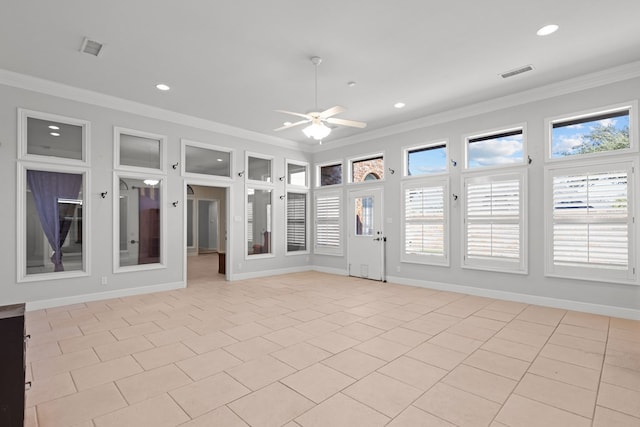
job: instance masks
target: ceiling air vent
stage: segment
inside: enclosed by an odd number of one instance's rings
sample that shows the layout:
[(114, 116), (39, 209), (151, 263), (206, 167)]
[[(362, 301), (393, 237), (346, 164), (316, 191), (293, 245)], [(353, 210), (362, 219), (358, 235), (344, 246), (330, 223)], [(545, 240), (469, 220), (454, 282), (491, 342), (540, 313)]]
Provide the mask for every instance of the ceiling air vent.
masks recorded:
[(82, 44), (80, 51), (83, 53), (89, 54), (97, 57), (102, 52), (103, 44), (94, 40), (88, 39), (90, 38), (85, 37)]
[(512, 70), (511, 70), (501, 74), (501, 77), (506, 79), (507, 78), (527, 72), (531, 71), (534, 69), (532, 65), (528, 65)]

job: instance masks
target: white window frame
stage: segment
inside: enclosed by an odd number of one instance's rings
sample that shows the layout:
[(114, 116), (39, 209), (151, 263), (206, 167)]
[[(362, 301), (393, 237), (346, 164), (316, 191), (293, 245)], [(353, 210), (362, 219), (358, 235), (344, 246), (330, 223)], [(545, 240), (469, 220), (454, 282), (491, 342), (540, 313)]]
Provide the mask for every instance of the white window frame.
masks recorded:
[[(309, 189), (310, 185), (310, 172), (309, 163), (307, 162), (290, 159), (285, 159), (285, 171), (283, 180), (286, 188), (291, 189)], [(300, 166), (305, 166), (305, 185), (302, 186), (289, 184), (288, 181), (288, 168), (289, 164)]]
[[(351, 186), (356, 185), (370, 185), (374, 183), (384, 183), (386, 179), (387, 172), (386, 174), (385, 151), (380, 151), (382, 152), (377, 152), (366, 155), (359, 156), (354, 158), (349, 158), (347, 162), (348, 173), (348, 177), (347, 184)], [(383, 177), (379, 179), (371, 181), (353, 182), (353, 163), (356, 162), (371, 160), (375, 159), (380, 157), (382, 158), (383, 166)], [(344, 181), (344, 175), (343, 177), (343, 183)]]
[[(545, 119), (545, 161), (549, 163), (560, 162), (574, 161), (578, 159), (589, 159), (620, 155), (628, 153), (638, 153), (638, 100), (631, 101), (585, 110), (579, 112), (555, 116)], [(629, 109), (629, 140), (630, 144), (629, 148), (611, 151), (556, 157), (552, 157), (552, 127), (554, 124), (579, 119), (593, 117), (603, 114), (626, 110)]]
[[(235, 153), (233, 149), (213, 145), (205, 143), (181, 138), (181, 175), (186, 178), (191, 178), (212, 180), (230, 182), (234, 180), (234, 163)], [(229, 167), (230, 174), (228, 178), (222, 175), (215, 175), (195, 173), (186, 171), (186, 148), (187, 146), (203, 149), (228, 153), (229, 157), (230, 169)]]
[[(445, 175), (450, 172), (450, 165), (449, 144), (447, 139), (439, 139), (423, 144), (403, 147), (403, 177), (407, 179), (421, 179), (425, 177), (429, 177)], [(445, 170), (441, 172), (428, 173), (417, 175), (409, 175), (409, 152), (437, 147), (444, 146), (446, 155), (445, 162)]]
[[(344, 250), (344, 198), (341, 190), (325, 190), (321, 191), (319, 190), (314, 193), (314, 204), (313, 208), (314, 216), (314, 254), (336, 256), (343, 256)], [(338, 247), (319, 246), (318, 241), (318, 235), (317, 228), (319, 223), (317, 210), (318, 208), (318, 198), (338, 198), (339, 208), (339, 212), (337, 223), (339, 230), (340, 239)]]
[[(635, 221), (635, 216), (638, 211), (638, 201), (635, 193), (640, 183), (636, 172), (639, 166), (638, 158), (627, 160), (626, 156), (615, 159), (609, 158), (598, 161), (583, 161), (565, 162), (561, 164), (557, 163), (545, 166), (544, 188), (545, 194), (545, 276), (592, 281), (601, 281), (625, 284), (639, 285), (637, 271), (638, 260), (637, 247), (637, 227)], [(553, 180), (554, 176), (576, 173), (599, 173), (626, 168), (628, 172), (627, 184), (628, 216), (627, 220), (628, 232), (628, 270), (605, 269), (600, 267), (556, 266), (553, 261)]]
[[(408, 179), (402, 182), (402, 208), (401, 241), (401, 262), (441, 266), (450, 266), (449, 221), (450, 204), (449, 181), (449, 176), (442, 177), (440, 173), (438, 177), (430, 177), (426, 178), (423, 174), (420, 179)], [(443, 205), (444, 209), (443, 216), (443, 255), (415, 254), (406, 253), (406, 227), (407, 223), (406, 212), (406, 190), (417, 187), (443, 187)], [(432, 223), (429, 220), (424, 223)]]
[[(464, 169), (469, 172), (498, 170), (526, 165), (528, 162), (527, 137), (527, 123), (523, 122), (509, 126), (500, 127), (465, 135), (463, 136), (464, 146)], [(521, 130), (522, 134), (522, 147), (523, 157), (522, 162), (510, 163), (502, 165), (496, 165), (471, 168), (469, 166), (469, 150), (470, 140), (478, 138), (487, 137), (518, 130)]]
[[(90, 166), (90, 149), (91, 125), (89, 121), (59, 115), (19, 108), (18, 109), (18, 150), (18, 160), (37, 161), (55, 164), (66, 164), (72, 166)], [(28, 118), (52, 121), (82, 127), (82, 160), (72, 159), (54, 156), (46, 156), (28, 153)]]
[[(330, 161), (316, 164), (314, 168), (315, 172), (315, 187), (319, 189), (328, 188), (334, 188), (339, 187), (344, 185), (345, 181), (345, 171), (344, 162), (341, 160), (336, 160), (334, 161)], [(321, 185), (321, 168), (329, 166), (337, 166), (339, 165), (341, 169), (341, 183), (339, 184)]]
[[(17, 283), (66, 279), (91, 276), (91, 250), (92, 246), (91, 207), (91, 197), (87, 197), (91, 192), (91, 171), (86, 168), (68, 165), (47, 164), (30, 162), (19, 162), (17, 170), (17, 225), (16, 229), (17, 271)], [(63, 173), (83, 174), (82, 194), (83, 198), (83, 222), (82, 226), (83, 238), (83, 269), (78, 271), (70, 271), (34, 274), (27, 274), (26, 246), (26, 206), (27, 170), (34, 170)]]
[[(516, 167), (509, 170), (503, 168), (499, 171), (487, 172), (486, 168), (479, 172), (466, 172), (462, 178), (463, 209), (462, 224), (462, 257), (461, 264), (462, 268), (528, 275), (528, 172), (526, 168)], [(475, 260), (470, 260), (468, 256), (468, 219), (467, 190), (468, 182), (474, 180), (485, 180), (491, 182), (510, 180), (517, 178), (520, 182), (519, 213), (520, 247), (519, 249), (520, 257), (518, 261), (511, 261), (495, 259)]]
[[(114, 126), (114, 169), (122, 171), (140, 172), (147, 173), (166, 173), (167, 153), (167, 136), (152, 133), (143, 131)], [(160, 145), (160, 168), (150, 168), (137, 166), (123, 165), (120, 164), (120, 155), (121, 135), (124, 134), (137, 137), (146, 138), (159, 141)]]
[[(251, 187), (258, 186), (268, 186), (272, 188), (275, 186), (275, 171), (274, 156), (268, 155), (247, 151), (245, 153), (245, 169), (244, 173), (245, 183)], [(257, 158), (270, 161), (270, 181), (254, 180), (249, 178), (249, 157)]]
[[(167, 269), (167, 255), (168, 247), (167, 243), (168, 223), (167, 219), (168, 211), (167, 186), (168, 182), (166, 175), (135, 172), (123, 171), (113, 171), (113, 215), (113, 274), (163, 269)], [(156, 179), (161, 183), (160, 200), (160, 252), (160, 263), (155, 263), (126, 266), (120, 266), (120, 214), (119, 210), (120, 182), (120, 178), (145, 179)]]
[[(274, 216), (276, 205), (276, 193), (273, 183), (269, 183), (262, 181), (251, 181), (245, 185), (244, 198), (245, 211), (244, 232), (245, 230), (244, 248), (245, 260), (250, 260), (275, 257), (276, 240), (276, 233), (274, 233)], [(271, 241), (270, 242), (270, 253), (249, 254), (248, 240), (249, 230), (248, 224), (249, 212), (249, 203), (248, 201), (249, 189), (258, 190), (265, 190), (271, 192), (271, 211), (270, 218), (267, 219), (269, 224)]]

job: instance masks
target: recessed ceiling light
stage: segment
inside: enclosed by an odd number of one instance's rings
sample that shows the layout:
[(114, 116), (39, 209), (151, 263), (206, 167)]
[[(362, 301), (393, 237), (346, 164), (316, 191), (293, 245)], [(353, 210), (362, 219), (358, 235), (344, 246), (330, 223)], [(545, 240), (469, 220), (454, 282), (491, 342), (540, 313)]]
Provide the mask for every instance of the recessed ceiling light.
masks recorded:
[(220, 158), (219, 158), (215, 160), (219, 161), (217, 162), (221, 162), (224, 160)]
[(539, 29), (536, 33), (539, 36), (544, 36), (549, 35), (555, 32), (559, 29), (559, 26), (555, 24), (548, 24), (550, 25), (546, 25)]
[(50, 132), (50, 135), (56, 137), (60, 136), (60, 133), (54, 132)]
[(156, 87), (157, 89), (162, 91), (166, 91), (170, 90), (170, 87), (168, 85), (161, 83), (159, 84), (157, 84)]
[(395, 108), (400, 109), (405, 107), (405, 103), (402, 102), (398, 102), (394, 104), (394, 106)]
[(52, 125), (48, 126), (49, 129), (53, 130), (57, 130), (61, 129), (59, 127), (54, 125)]

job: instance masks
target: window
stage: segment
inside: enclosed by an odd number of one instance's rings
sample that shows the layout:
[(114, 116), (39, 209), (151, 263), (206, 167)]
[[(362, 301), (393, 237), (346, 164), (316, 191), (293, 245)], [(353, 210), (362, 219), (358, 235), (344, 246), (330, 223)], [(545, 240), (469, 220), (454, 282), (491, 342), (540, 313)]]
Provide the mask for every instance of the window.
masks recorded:
[(307, 252), (307, 193), (287, 192), (286, 201), (286, 231), (287, 253)]
[(163, 177), (159, 176), (115, 173), (115, 180), (114, 187), (117, 188), (115, 199), (114, 223), (116, 227), (114, 247), (117, 248), (114, 263), (114, 269), (118, 272), (155, 268), (164, 265), (165, 252), (164, 241), (164, 202), (165, 198)]
[(627, 151), (632, 148), (630, 135), (632, 106), (628, 105), (605, 111), (547, 120), (549, 142), (546, 144), (549, 151), (548, 159), (558, 159), (579, 156), (620, 152), (620, 150)]
[(384, 160), (382, 155), (377, 155), (377, 156), (353, 160), (350, 162), (351, 172), (351, 183), (380, 180), (384, 178)]
[(326, 186), (342, 184), (342, 163), (333, 163), (329, 164), (323, 165), (318, 166), (318, 186), (322, 187)]
[(202, 176), (225, 178), (231, 178), (232, 174), (231, 168), (232, 162), (232, 155), (231, 151), (201, 143), (184, 140), (182, 140), (182, 147), (183, 153), (182, 155), (183, 175), (187, 175), (196, 174)]
[(519, 164), (524, 164), (525, 155), (524, 146), (524, 126), (520, 127), (493, 132), (472, 136), (466, 138), (466, 168), (471, 169), (490, 167), (508, 166)]
[(402, 184), (404, 198), (403, 209), (403, 242), (402, 261), (440, 265), (448, 265), (448, 179), (427, 179), (418, 181), (407, 181)]
[(635, 265), (634, 261), (635, 245), (633, 228), (634, 205), (632, 188), (637, 188), (634, 171), (634, 164), (630, 162), (615, 162), (569, 167), (547, 168), (546, 175), (547, 199), (547, 274), (553, 276), (597, 280), (627, 282), (635, 280)]
[(405, 156), (405, 176), (418, 176), (431, 174), (444, 173), (448, 171), (447, 156), (447, 146), (445, 141), (431, 144), (410, 148), (404, 150)]
[(272, 246), (272, 189), (266, 188), (247, 188), (247, 195), (247, 256), (269, 255), (273, 253)]
[(272, 158), (267, 156), (263, 156), (252, 154), (247, 154), (246, 166), (247, 170), (246, 180), (251, 181), (273, 183), (272, 172)]
[(323, 192), (315, 194), (315, 253), (331, 255), (342, 255), (342, 241), (341, 237), (342, 233), (342, 210), (341, 193), (337, 192)]
[(167, 137), (139, 131), (115, 127), (114, 131), (115, 135), (115, 168), (119, 169), (136, 170), (144, 170), (165, 171), (166, 145)]
[(18, 249), (18, 281), (27, 281), (64, 278), (88, 274), (88, 214), (86, 194), (88, 194), (88, 172), (67, 166), (61, 167), (50, 166), (45, 168), (38, 166), (21, 165), (21, 176), (19, 184), (22, 189), (18, 206), (18, 214), (21, 222)]
[(526, 170), (513, 173), (465, 176), (464, 181), (465, 196), (464, 229), (464, 250), (463, 267), (500, 271), (526, 273)]
[(18, 113), (20, 118), (19, 133), (19, 158), (24, 159), (31, 159), (62, 164), (89, 164), (89, 148), (90, 122), (51, 114), (19, 109)]
[(308, 188), (308, 165), (307, 163), (292, 161), (294, 160), (286, 160), (286, 185), (288, 186), (304, 188)]

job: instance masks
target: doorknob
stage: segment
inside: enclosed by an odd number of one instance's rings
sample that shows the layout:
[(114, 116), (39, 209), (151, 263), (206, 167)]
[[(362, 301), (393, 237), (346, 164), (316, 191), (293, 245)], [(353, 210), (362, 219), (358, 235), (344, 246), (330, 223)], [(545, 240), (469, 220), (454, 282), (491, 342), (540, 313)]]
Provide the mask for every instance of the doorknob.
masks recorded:
[(131, 239), (130, 244), (135, 244), (139, 243), (139, 241), (133, 240), (132, 241)]

